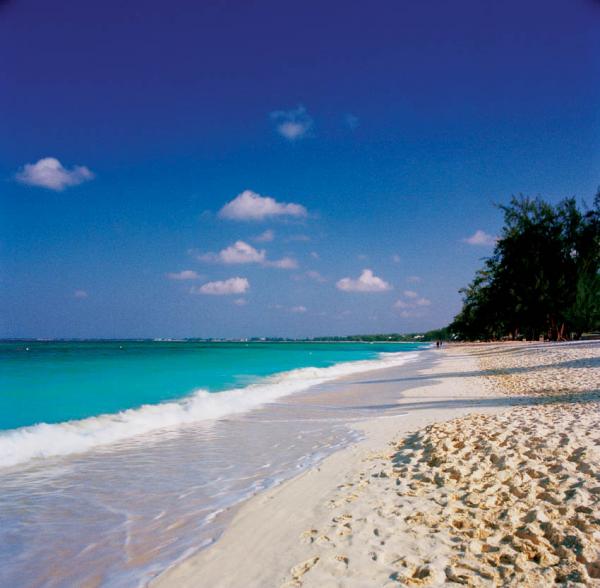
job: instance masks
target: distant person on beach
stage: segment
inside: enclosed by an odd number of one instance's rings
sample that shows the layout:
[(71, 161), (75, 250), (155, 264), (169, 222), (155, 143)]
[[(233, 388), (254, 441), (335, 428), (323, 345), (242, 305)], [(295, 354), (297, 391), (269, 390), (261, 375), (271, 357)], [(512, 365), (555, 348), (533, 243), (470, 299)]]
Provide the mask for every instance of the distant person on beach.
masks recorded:
[(439, 350), (440, 345), (440, 341), (438, 340), (436, 340), (436, 348), (438, 348)]

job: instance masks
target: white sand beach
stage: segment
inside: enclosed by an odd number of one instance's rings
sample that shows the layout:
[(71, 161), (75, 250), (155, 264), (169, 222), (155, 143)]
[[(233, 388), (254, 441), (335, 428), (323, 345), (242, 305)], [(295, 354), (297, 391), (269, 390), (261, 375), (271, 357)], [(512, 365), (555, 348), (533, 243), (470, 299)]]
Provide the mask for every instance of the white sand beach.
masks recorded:
[[(431, 586), (447, 584), (486, 586), (600, 585), (600, 343), (560, 345), (522, 344), (454, 346), (440, 352), (440, 362), (423, 374), (418, 386), (402, 393), (397, 402), (409, 412), (405, 417), (373, 419), (360, 424), (366, 439), (325, 459), (319, 466), (246, 502), (218, 542), (160, 575), (151, 585), (162, 587), (209, 586)], [(360, 378), (377, 393), (378, 386), (394, 386), (402, 371), (393, 369)]]

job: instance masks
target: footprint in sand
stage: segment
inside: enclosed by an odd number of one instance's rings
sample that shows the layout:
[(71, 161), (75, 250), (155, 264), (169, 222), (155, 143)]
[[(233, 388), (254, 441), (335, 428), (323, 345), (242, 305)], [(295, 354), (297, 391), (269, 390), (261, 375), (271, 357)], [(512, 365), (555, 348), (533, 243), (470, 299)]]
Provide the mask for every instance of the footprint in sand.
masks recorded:
[(286, 584), (283, 585), (286, 587), (297, 586), (301, 586), (301, 578), (311, 569), (318, 563), (320, 559), (319, 556), (315, 556), (302, 562), (291, 568), (290, 573), (292, 577), (292, 580)]
[(304, 531), (300, 536), (300, 539), (301, 543), (308, 544), (312, 543), (316, 540), (315, 539), (318, 534), (318, 530), (314, 529)]
[(351, 523), (343, 523), (342, 525), (337, 528), (336, 533), (338, 536), (344, 536), (351, 535), (352, 533), (352, 528), (350, 524)]
[(335, 545), (328, 536), (324, 535), (320, 535), (315, 541), (316, 544), (329, 547), (334, 547)]
[(342, 570), (346, 570), (349, 564), (349, 559), (347, 556), (343, 555), (335, 555), (334, 559), (337, 565), (338, 569)]

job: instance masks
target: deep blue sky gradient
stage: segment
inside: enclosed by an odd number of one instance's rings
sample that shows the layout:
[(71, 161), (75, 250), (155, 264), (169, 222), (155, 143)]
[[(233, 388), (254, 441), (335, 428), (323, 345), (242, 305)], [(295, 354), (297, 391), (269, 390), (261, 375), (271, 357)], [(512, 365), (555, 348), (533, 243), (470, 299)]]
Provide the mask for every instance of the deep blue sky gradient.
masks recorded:
[[(501, 214), (492, 205), (519, 193), (543, 196), (553, 201), (572, 195), (591, 201), (600, 179), (600, 2), (589, 0), (472, 1), (291, 2), (153, 1), (10, 0), (0, 4), (0, 304), (0, 337), (137, 337), (307, 335), (416, 330), (445, 325), (461, 305), (457, 289), (466, 284), (491, 248), (473, 246), (461, 241), (479, 229), (493, 236), (501, 226)], [(308, 207), (308, 219), (249, 223), (220, 220), (215, 213), (244, 189)], [(85, 165), (95, 173), (95, 180), (58, 192), (17, 183), (15, 176), (24, 165), (54, 156), (66, 167)], [(217, 251), (239, 239), (265, 249), (272, 260), (288, 254), (299, 261), (298, 270), (200, 263), (188, 251)], [(243, 307), (231, 303), (235, 297), (190, 295), (191, 283), (166, 279), (166, 273), (192, 268), (204, 277), (195, 283), (244, 276), (252, 284)], [(269, 113), (304, 106), (315, 124), (308, 136), (291, 142), (278, 134)], [(356, 277), (367, 267), (394, 286), (390, 292), (344, 293), (334, 286), (341, 277)], [(393, 306), (407, 288), (432, 302), (404, 317)], [(270, 227), (276, 233), (274, 242), (259, 244), (250, 239)], [(318, 270), (328, 281), (316, 282), (303, 273)], [(345, 121), (349, 113), (359, 120), (354, 130)], [(75, 298), (75, 290), (86, 290), (88, 298)], [(408, 276), (420, 276), (421, 283), (409, 283)], [(307, 312), (290, 312), (303, 305)]]

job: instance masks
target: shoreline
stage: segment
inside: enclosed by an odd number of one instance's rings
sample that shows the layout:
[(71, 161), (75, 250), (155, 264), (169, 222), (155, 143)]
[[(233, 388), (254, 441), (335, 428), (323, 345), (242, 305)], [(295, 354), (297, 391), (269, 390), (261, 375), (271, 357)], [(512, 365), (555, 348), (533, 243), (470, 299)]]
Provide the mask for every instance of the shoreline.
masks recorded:
[[(44, 582), (49, 568), (53, 570), (53, 582), (66, 585), (143, 585), (160, 572), (218, 538), (239, 505), (250, 497), (296, 475), (359, 437), (346, 423), (361, 420), (372, 413), (370, 399), (352, 394), (330, 394), (329, 383), (345, 375), (416, 363), (417, 346), (402, 346), (399, 353), (378, 353), (400, 347), (371, 346), (366, 359), (363, 352), (329, 352), (314, 361), (318, 363), (335, 362), (332, 366), (303, 368), (278, 373), (275, 378), (243, 383), (244, 387), (231, 396), (232, 409), (255, 400), (266, 402), (252, 410), (230, 411), (226, 418), (194, 422), (184, 426), (161, 430), (150, 436), (137, 436), (76, 455), (36, 460), (23, 467), (4, 468), (0, 477), (2, 522), (2, 538), (8, 546), (17, 532), (22, 541), (19, 556), (6, 563), (0, 575), (8, 585), (26, 578), (33, 584)], [(153, 413), (157, 420), (169, 417), (168, 404), (159, 406)], [(279, 363), (277, 355), (269, 352), (262, 355), (264, 363)], [(220, 407), (228, 400), (217, 394), (207, 397)], [(281, 365), (297, 363), (286, 350)], [(203, 397), (193, 397), (188, 404), (191, 411)], [(79, 421), (68, 426), (75, 433), (82, 433)], [(58, 558), (52, 545), (61, 544), (62, 558)], [(127, 427), (131, 420), (116, 419), (116, 424)], [(304, 362), (314, 362), (303, 347)], [(81, 516), (81, 504), (85, 504), (85, 520)], [(53, 434), (55, 426), (43, 428)], [(379, 397), (379, 404), (385, 403), (387, 398)]]
[[(215, 542), (164, 571), (147, 584), (154, 587), (195, 586), (200, 576), (206, 585), (223, 586), (256, 585), (280, 585), (287, 571), (285, 561), (298, 551), (298, 538), (317, 512), (328, 494), (339, 485), (339, 481), (370, 455), (383, 449), (393, 438), (446, 418), (462, 416), (476, 407), (486, 413), (496, 413), (511, 405), (512, 401), (495, 393), (483, 379), (474, 385), (471, 374), (478, 369), (474, 360), (469, 354), (449, 355), (430, 349), (424, 351), (434, 357), (433, 364), (420, 369), (398, 399), (397, 409), (406, 404), (408, 413), (395, 418), (370, 418), (347, 425), (364, 435), (363, 439), (330, 455), (318, 464), (277, 486), (262, 492), (241, 503), (222, 534)], [(329, 388), (356, 386), (371, 388), (376, 385), (389, 389), (397, 388), (406, 374), (406, 365), (345, 376), (328, 384)], [(273, 544), (279, 546), (275, 552), (272, 548)], [(243, 559), (244, 567), (238, 567)]]
[(263, 407), (291, 395), (301, 394), (315, 387), (335, 381), (348, 375), (405, 364), (410, 354), (425, 351), (427, 347), (417, 347), (411, 343), (407, 343), (415, 348), (400, 352), (387, 351), (368, 357), (337, 360), (319, 365), (299, 365), (263, 374), (250, 374), (249, 382), (231, 383), (220, 389), (196, 385), (184, 394), (155, 401), (148, 401), (112, 411), (99, 410), (95, 413), (73, 418), (65, 417), (61, 420), (39, 421), (14, 426), (0, 430), (0, 473), (15, 467), (36, 466), (39, 459), (67, 457), (99, 449), (112, 444), (129, 441), (142, 435), (159, 433), (169, 427), (227, 418)]
[(398, 387), (409, 379), (412, 385), (402, 390), (396, 406), (410, 413), (400, 419), (370, 419), (350, 425), (365, 435), (363, 439), (333, 454), (313, 468), (243, 503), (219, 539), (211, 546), (167, 569), (148, 584), (153, 587), (165, 588), (207, 585), (218, 587), (251, 586), (336, 586), (395, 585), (436, 586), (449, 583), (481, 586), (600, 585), (600, 522), (593, 516), (600, 508), (600, 344), (592, 342), (576, 344), (527, 343), (448, 346), (431, 366), (424, 367), (410, 379), (390, 370), (342, 379), (337, 386)]

